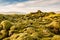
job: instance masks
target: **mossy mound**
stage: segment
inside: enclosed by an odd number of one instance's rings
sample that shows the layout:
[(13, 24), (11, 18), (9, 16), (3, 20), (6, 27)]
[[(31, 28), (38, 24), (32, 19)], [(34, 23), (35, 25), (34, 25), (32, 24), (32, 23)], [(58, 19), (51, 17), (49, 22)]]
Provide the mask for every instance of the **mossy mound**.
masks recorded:
[(60, 14), (59, 14), (52, 12), (42, 12), (39, 10), (36, 12), (32, 12), (29, 14), (24, 15), (18, 14), (20, 15), (16, 14), (8, 15), (0, 14), (0, 40), (60, 40)]

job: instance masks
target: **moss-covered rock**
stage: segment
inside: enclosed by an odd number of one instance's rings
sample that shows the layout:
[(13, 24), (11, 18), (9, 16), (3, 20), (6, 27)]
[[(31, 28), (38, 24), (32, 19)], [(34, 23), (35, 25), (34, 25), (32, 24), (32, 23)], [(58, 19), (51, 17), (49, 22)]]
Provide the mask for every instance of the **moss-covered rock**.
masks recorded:
[(1, 24), (3, 27), (4, 28), (2, 29), (9, 30), (12, 25), (12, 23), (10, 21), (6, 20), (4, 21), (2, 21)]
[(7, 35), (8, 35), (6, 30), (1, 30), (0, 33), (0, 39), (7, 37)]
[(52, 39), (48, 37), (47, 38), (43, 38), (40, 40), (50, 40)]
[(60, 35), (56, 35), (54, 36), (53, 36), (51, 40), (60, 40)]
[(52, 12), (43, 12), (39, 10), (36, 12), (32, 12), (29, 14), (23, 15), (19, 14), (15, 14), (9, 15), (0, 14), (0, 40), (60, 40), (60, 14), (59, 14)]
[(33, 39), (29, 34), (25, 33), (22, 33), (18, 34), (14, 34), (9, 38), (12, 40), (33, 40)]

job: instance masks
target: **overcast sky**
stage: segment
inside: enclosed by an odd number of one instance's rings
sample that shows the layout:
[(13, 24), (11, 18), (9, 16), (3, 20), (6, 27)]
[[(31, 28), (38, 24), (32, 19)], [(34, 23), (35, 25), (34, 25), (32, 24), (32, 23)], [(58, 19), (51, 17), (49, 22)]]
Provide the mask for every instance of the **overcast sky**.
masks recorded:
[(46, 11), (60, 11), (60, 0), (0, 0), (0, 12), (32, 12), (33, 10), (33, 12), (37, 10)]

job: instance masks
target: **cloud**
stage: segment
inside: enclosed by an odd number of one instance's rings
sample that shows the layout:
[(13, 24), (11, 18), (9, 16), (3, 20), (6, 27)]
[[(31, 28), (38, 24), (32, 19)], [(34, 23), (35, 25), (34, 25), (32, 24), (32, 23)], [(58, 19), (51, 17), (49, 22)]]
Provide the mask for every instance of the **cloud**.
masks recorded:
[(0, 0), (0, 5), (4, 5), (15, 4), (16, 3), (28, 1), (29, 0)]
[(30, 6), (31, 8), (31, 6), (38, 7), (42, 7), (49, 6), (53, 4), (57, 5), (54, 3), (59, 3), (60, 5), (60, 0), (36, 0), (32, 3), (28, 2), (30, 3), (26, 3), (26, 6)]
[(33, 10), (33, 12), (38, 10), (47, 11), (60, 11), (60, 0), (28, 0), (30, 1), (23, 2), (19, 2), (11, 4), (5, 6), (4, 4), (4, 6), (0, 6), (0, 12), (32, 12)]

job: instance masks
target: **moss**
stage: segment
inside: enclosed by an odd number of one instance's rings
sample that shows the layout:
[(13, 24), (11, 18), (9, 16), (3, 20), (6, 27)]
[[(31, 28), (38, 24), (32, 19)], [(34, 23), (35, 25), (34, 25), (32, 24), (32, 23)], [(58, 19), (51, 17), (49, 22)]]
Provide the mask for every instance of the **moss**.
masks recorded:
[(9, 30), (12, 25), (10, 21), (6, 20), (4, 21), (2, 21), (1, 24), (3, 27), (3, 29)]
[(50, 40), (52, 39), (48, 37), (47, 38), (43, 38), (40, 40)]
[(56, 35), (54, 36), (53, 36), (51, 40), (60, 40), (60, 35)]
[(8, 35), (7, 34), (6, 30), (1, 30), (0, 33), (0, 39), (4, 38)]
[(36, 30), (32, 27), (27, 27), (29, 28), (26, 28), (24, 32), (30, 34), (34, 33), (35, 31)]
[(0, 31), (4, 28), (2, 27), (4, 26), (0, 25)]
[(31, 36), (26, 33), (21, 33), (19, 34), (14, 34), (9, 38), (12, 40), (33, 40)]
[(5, 38), (2, 40), (10, 40), (10, 38)]
[(0, 40), (60, 40), (60, 14), (59, 14), (52, 12), (43, 12), (39, 10), (36, 12), (32, 12), (29, 14), (23, 15), (19, 14), (15, 14), (9, 15), (0, 14)]

